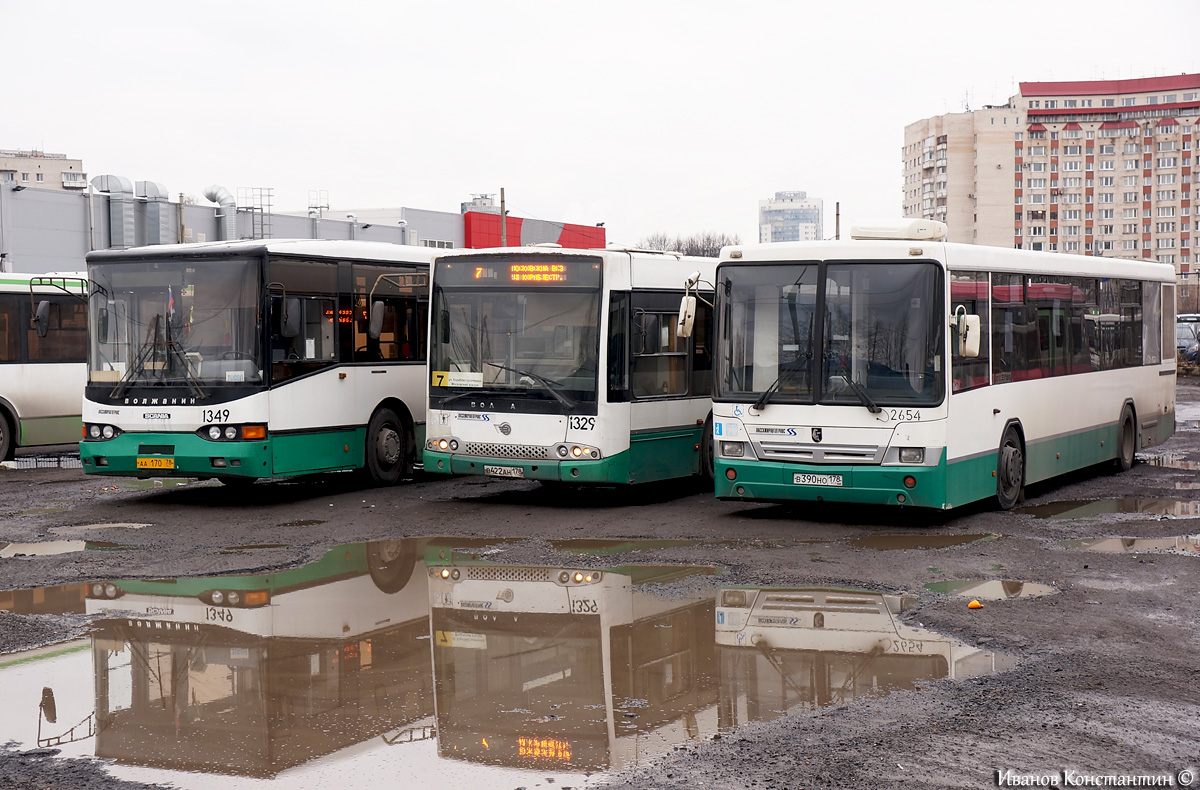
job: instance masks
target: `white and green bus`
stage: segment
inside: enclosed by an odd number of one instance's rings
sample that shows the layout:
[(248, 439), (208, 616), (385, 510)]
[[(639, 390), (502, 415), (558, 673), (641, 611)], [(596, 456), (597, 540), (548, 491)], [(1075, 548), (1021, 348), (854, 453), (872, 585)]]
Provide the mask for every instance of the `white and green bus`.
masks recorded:
[(85, 473), (123, 476), (216, 478), (228, 483), (336, 470), (363, 470), (375, 484), (389, 484), (412, 472), (424, 437), (426, 339), (430, 249), (365, 241), (261, 240), (160, 246), (91, 252), (87, 258), (91, 288), (86, 397), (83, 406), (84, 436), (79, 450)]
[(642, 250), (573, 250), (533, 247), (444, 254), (434, 262), (430, 337), (429, 426), (424, 459), (425, 471), (596, 484), (629, 484), (711, 474), (711, 314), (706, 305), (696, 317), (697, 329), (687, 340), (676, 333), (676, 319), (685, 279), (697, 278), (710, 284), (717, 260)]
[(80, 435), (80, 415), (86, 367), (87, 282), (83, 273), (41, 275), (0, 273), (0, 461), (12, 460), (17, 448), (77, 443)]
[(1171, 266), (1142, 261), (1074, 256), (946, 243), (943, 223), (912, 221), (856, 230), (848, 241), (733, 246), (723, 249), (716, 276), (714, 406), (717, 496), (725, 500), (818, 501), (905, 505), (946, 509), (994, 496), (1005, 510), (1022, 500), (1026, 485), (1109, 460), (1129, 469), (1137, 449), (1162, 443), (1174, 432), (1175, 360), (1172, 350), (1175, 276)]

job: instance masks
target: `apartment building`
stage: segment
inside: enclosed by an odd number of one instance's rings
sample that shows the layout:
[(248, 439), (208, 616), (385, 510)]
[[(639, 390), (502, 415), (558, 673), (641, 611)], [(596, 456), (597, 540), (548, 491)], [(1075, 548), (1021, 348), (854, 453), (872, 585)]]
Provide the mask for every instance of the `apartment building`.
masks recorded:
[(812, 240), (819, 240), (823, 238), (823, 201), (818, 198), (809, 199), (805, 191), (783, 191), (775, 193), (774, 198), (759, 201), (759, 242), (774, 242)]
[(1167, 77), (1071, 82), (1025, 82), (1007, 104), (929, 118), (906, 125), (903, 150), (903, 209), (905, 216), (935, 219), (948, 223), (951, 241), (1082, 254), (1133, 257), (1172, 264), (1182, 275), (1195, 265), (1191, 241), (1193, 141), (1200, 110), (1200, 73)]
[(8, 150), (0, 149), (0, 181), (19, 188), (31, 188), (66, 190), (85, 190), (88, 184), (81, 160), (67, 158), (64, 154), (50, 153), (34, 150)]

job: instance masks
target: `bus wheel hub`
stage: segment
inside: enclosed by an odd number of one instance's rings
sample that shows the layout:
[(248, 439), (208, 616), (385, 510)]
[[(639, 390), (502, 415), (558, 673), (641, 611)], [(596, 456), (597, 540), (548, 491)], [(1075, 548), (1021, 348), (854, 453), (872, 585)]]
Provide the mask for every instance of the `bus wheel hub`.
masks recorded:
[(394, 464), (399, 460), (401, 447), (400, 435), (397, 431), (389, 427), (380, 431), (376, 441), (376, 448), (377, 458), (385, 464), (390, 465)]

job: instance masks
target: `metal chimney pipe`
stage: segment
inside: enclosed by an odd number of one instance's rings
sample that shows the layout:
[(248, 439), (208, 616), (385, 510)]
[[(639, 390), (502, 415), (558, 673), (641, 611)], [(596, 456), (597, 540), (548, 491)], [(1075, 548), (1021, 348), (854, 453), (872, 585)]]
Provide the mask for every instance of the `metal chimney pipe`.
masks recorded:
[(218, 185), (211, 185), (204, 190), (204, 197), (208, 200), (218, 203), (221, 207), (221, 234), (224, 241), (238, 240), (237, 223), (237, 213), (236, 200), (226, 188)]
[(109, 244), (110, 248), (125, 249), (134, 246), (134, 193), (132, 184), (127, 178), (111, 175), (101, 175), (92, 179), (91, 183), (98, 191), (109, 194), (109, 229), (110, 235)]

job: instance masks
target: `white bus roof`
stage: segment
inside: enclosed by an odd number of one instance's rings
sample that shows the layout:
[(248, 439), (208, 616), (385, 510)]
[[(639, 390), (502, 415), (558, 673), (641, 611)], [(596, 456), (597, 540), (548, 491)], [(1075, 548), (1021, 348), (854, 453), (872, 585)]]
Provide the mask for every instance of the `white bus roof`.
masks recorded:
[(1002, 271), (1082, 277), (1124, 277), (1163, 282), (1175, 282), (1174, 266), (1151, 261), (1020, 250), (938, 241), (899, 239), (851, 239), (846, 240), (764, 243), (727, 246), (721, 250), (720, 263), (764, 263), (794, 261), (839, 260), (938, 261), (955, 270), (978, 271)]
[(327, 258), (370, 259), (393, 261), (430, 262), (439, 251), (433, 248), (374, 241), (356, 240), (269, 239), (247, 240), (156, 245), (117, 250), (102, 250), (88, 253), (87, 261), (110, 261), (134, 258), (179, 256), (198, 257), (207, 255), (258, 254), (308, 255)]

